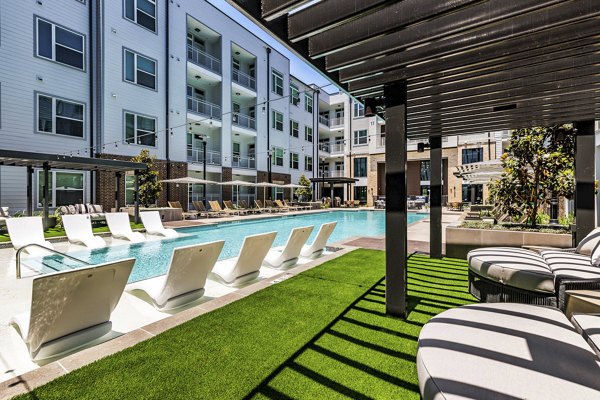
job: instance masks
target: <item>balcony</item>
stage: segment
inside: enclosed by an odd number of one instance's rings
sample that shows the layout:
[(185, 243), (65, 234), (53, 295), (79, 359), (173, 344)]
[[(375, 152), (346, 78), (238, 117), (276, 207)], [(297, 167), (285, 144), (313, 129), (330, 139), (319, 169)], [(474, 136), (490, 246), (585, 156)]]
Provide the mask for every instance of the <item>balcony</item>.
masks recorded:
[(325, 117), (326, 116), (319, 115), (319, 120), (318, 118), (319, 123), (324, 125), (328, 127), (330, 126), (329, 123), (330, 123), (329, 118)]
[(335, 142), (329, 145), (331, 154), (338, 153), (343, 153), (344, 151), (344, 143), (337, 143)]
[[(204, 153), (202, 149), (188, 148), (188, 162), (200, 163), (204, 163)], [(218, 151), (207, 150), (206, 155), (206, 161), (207, 165), (221, 165), (221, 153)]]
[(187, 110), (194, 113), (204, 115), (214, 119), (221, 120), (221, 106), (208, 102), (204, 100), (198, 99), (188, 96), (187, 99)]
[(379, 147), (385, 147), (386, 137), (384, 136), (379, 136), (377, 137), (376, 146)]
[(187, 57), (189, 61), (195, 64), (203, 67), (211, 71), (220, 75), (221, 73), (221, 61), (213, 56), (212, 56), (207, 53), (195, 48), (191, 46), (187, 46)]
[(332, 171), (324, 171), (323, 176), (329, 178), (340, 177), (344, 177), (344, 171), (340, 170), (336, 170)]
[(344, 124), (344, 116), (336, 118), (331, 118), (328, 126), (332, 127), (335, 126), (340, 126)]
[(255, 169), (256, 167), (256, 161), (254, 157), (249, 157), (235, 156), (235, 154), (232, 158), (232, 167), (239, 168), (251, 169)]
[(242, 86), (250, 89), (254, 91), (256, 91), (256, 79), (253, 77), (239, 70), (233, 69), (232, 72), (232, 81)]
[(256, 130), (256, 122), (255, 118), (239, 113), (234, 112), (233, 114), (232, 112), (232, 124), (245, 128), (253, 130)]

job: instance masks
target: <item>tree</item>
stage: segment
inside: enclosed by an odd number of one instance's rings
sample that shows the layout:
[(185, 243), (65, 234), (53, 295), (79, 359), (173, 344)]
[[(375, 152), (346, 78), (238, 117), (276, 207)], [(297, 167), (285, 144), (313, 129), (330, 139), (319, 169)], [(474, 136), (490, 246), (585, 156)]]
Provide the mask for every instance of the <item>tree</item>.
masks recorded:
[(312, 191), (311, 184), (310, 180), (306, 178), (306, 177), (303, 173), (299, 178), (298, 184), (304, 187), (300, 188), (297, 188), (295, 192), (296, 196), (300, 199), (307, 199), (312, 198)]
[(148, 207), (151, 205), (155, 204), (161, 192), (162, 188), (161, 184), (158, 179), (159, 174), (155, 167), (154, 163), (156, 158), (155, 156), (151, 156), (148, 150), (144, 148), (139, 155), (132, 158), (132, 162), (145, 163), (148, 168), (138, 174), (140, 183), (138, 190), (139, 201), (143, 207)]
[(507, 151), (501, 158), (503, 172), (500, 179), (489, 184), (490, 198), (499, 207), (501, 212), (514, 217), (526, 216), (529, 224), (535, 228), (539, 208), (547, 204), (552, 196), (572, 197), (574, 190), (574, 156), (575, 136), (571, 126), (563, 126), (541, 127), (522, 129), (513, 131)]

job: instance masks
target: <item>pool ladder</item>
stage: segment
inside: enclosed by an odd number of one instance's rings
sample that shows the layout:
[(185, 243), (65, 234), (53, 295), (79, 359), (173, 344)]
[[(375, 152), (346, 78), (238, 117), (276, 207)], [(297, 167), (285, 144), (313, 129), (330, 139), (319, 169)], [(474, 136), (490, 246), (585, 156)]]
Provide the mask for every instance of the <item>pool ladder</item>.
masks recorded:
[[(90, 263), (76, 258), (64, 253), (46, 247), (36, 243), (32, 243), (24, 246), (18, 249), (16, 255), (16, 278), (21, 280), (21, 254), (24, 249), (31, 247), (38, 247), (50, 252), (71, 260), (77, 262), (87, 265), (90, 265)], [(51, 267), (49, 268), (56, 269)], [(45, 265), (47, 264), (41, 263)]]

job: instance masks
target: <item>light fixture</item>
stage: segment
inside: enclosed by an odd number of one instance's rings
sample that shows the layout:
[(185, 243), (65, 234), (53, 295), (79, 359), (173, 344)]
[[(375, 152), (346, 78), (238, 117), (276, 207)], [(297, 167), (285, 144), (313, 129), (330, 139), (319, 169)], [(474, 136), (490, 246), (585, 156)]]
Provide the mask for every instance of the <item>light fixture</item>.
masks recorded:
[(196, 32), (200, 32), (202, 30), (200, 28), (196, 28), (194, 29)]
[(201, 79), (201, 76), (199, 75), (195, 75), (195, 79)]
[(240, 52), (238, 51), (235, 52), (236, 55), (240, 55)]
[(235, 94), (236, 96), (240, 96), (240, 92), (236, 92)]

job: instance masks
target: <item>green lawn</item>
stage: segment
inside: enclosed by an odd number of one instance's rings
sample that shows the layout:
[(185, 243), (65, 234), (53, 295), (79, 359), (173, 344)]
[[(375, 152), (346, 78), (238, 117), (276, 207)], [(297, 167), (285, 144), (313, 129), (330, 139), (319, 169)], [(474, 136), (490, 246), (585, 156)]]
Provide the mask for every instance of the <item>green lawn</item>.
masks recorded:
[[(64, 229), (60, 228), (50, 228), (44, 232), (44, 236), (47, 238), (66, 236)], [(10, 238), (7, 231), (5, 226), (0, 233), (0, 243), (5, 242), (9, 242)], [(94, 233), (100, 233), (109, 232), (108, 226), (101, 226), (92, 229)], [(142, 223), (138, 224), (132, 223), (131, 224), (132, 229), (141, 229), (144, 227)]]
[(465, 261), (451, 259), (433, 260), (415, 254), (409, 261), (409, 318), (404, 320), (386, 316), (384, 302), (384, 252), (371, 250), (357, 250), (215, 311), (201, 316), (142, 343), (68, 374), (19, 398), (36, 399), (237, 399), (245, 398), (303, 399), (344, 398), (419, 399), (415, 360), (418, 334), (424, 323), (442, 310), (473, 302), (467, 291), (467, 270)]

